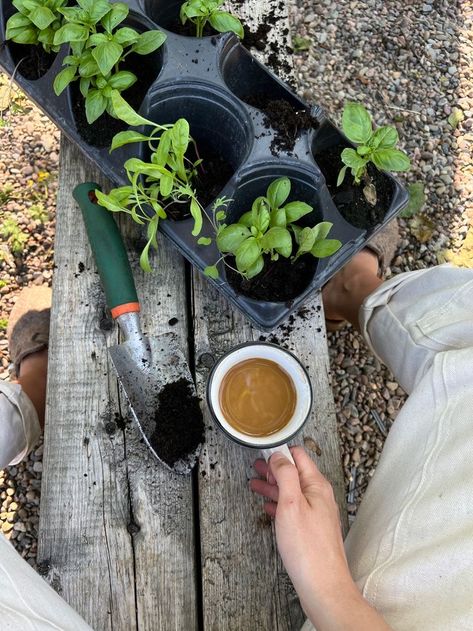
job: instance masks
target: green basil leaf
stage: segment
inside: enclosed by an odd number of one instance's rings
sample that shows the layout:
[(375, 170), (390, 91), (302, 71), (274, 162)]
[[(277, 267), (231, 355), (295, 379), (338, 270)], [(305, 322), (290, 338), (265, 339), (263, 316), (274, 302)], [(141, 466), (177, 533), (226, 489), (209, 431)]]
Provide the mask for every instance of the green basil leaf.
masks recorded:
[(44, 6), (40, 6), (35, 9), (30, 13), (29, 17), (31, 21), (38, 29), (42, 30), (47, 28), (51, 23), (55, 21), (55, 16), (52, 11), (48, 8)]
[(298, 242), (299, 247), (295, 258), (297, 258), (301, 255), (311, 250), (315, 242), (315, 236), (314, 232), (312, 228), (307, 227), (303, 228), (299, 236), (299, 244)]
[(211, 244), (212, 243), (212, 239), (208, 237), (200, 237), (197, 242), (199, 246), (200, 245), (207, 246)]
[(161, 135), (159, 141), (158, 146), (153, 156), (153, 162), (164, 167), (167, 162), (171, 145), (171, 137), (169, 131), (164, 131)]
[(62, 65), (65, 66), (65, 65), (78, 66), (80, 59), (77, 57), (73, 55), (67, 55), (63, 60)]
[(123, 212), (124, 210), (123, 206), (118, 203), (117, 201), (112, 198), (111, 194), (107, 195), (97, 189), (95, 193), (99, 206), (100, 205), (106, 208), (112, 212)]
[(298, 245), (300, 242), (300, 238), (303, 228), (294, 224), (291, 224), (290, 227), (291, 228), (294, 235), (295, 240)]
[(90, 124), (96, 120), (102, 115), (106, 108), (107, 100), (102, 94), (99, 90), (93, 89), (89, 91), (85, 99), (85, 106), (87, 122)]
[(23, 27), (15, 28), (10, 28), (6, 35), (7, 39), (10, 39), (16, 43), (23, 44), (36, 44), (38, 40), (37, 37), (37, 30), (33, 27), (29, 27), (27, 28)]
[(101, 44), (106, 43), (109, 41), (108, 37), (103, 33), (94, 33), (88, 38), (87, 43), (87, 47), (97, 46)]
[(214, 279), (218, 279), (219, 277), (219, 273), (216, 265), (211, 265), (213, 266), (207, 266), (204, 270), (204, 274), (210, 278)]
[(327, 221), (323, 221), (315, 225), (312, 229), (313, 234), (316, 241), (325, 239), (333, 226), (333, 223)]
[(125, 3), (119, 2), (111, 4), (111, 8), (101, 20), (101, 23), (107, 32), (111, 34), (118, 24), (119, 24), (128, 16), (129, 12), (129, 7)]
[(118, 43), (122, 45), (127, 45), (134, 44), (137, 40), (139, 35), (134, 29), (127, 27), (121, 27), (114, 35), (114, 40)]
[(313, 207), (306, 203), (298, 201), (293, 201), (295, 202), (290, 202), (284, 206), (286, 218), (287, 223), (292, 223), (296, 221), (302, 217), (312, 212)]
[[(17, 5), (23, 8), (21, 10), (25, 15), (27, 11), (32, 12), (36, 8), (41, 5), (41, 0), (22, 0), (22, 2)], [(15, 6), (15, 2), (13, 2), (14, 7)]]
[(56, 95), (59, 96), (63, 91), (71, 82), (75, 77), (77, 68), (74, 66), (69, 66), (60, 71), (56, 76), (53, 83), (53, 88)]
[(112, 151), (127, 144), (139, 142), (146, 142), (149, 137), (136, 131), (129, 130), (117, 133), (113, 138), (111, 146), (110, 151)]
[[(93, 0), (91, 8), (87, 10), (89, 16), (89, 20), (94, 24), (96, 24), (101, 20), (111, 11), (112, 5), (106, 0)], [(78, 0), (78, 4), (82, 3)]]
[(83, 97), (85, 98), (88, 92), (90, 85), (90, 80), (91, 79), (82, 77), (81, 79), (80, 77), (79, 85), (80, 91)]
[(247, 227), (243, 226), (240, 224), (232, 224), (221, 230), (217, 236), (216, 241), (219, 251), (223, 253), (230, 252), (235, 253), (241, 244), (250, 237), (250, 232)]
[(410, 167), (410, 160), (406, 154), (402, 151), (397, 149), (378, 149), (373, 153), (372, 160), (375, 165), (378, 169), (389, 171), (407, 171)]
[(356, 150), (357, 154), (362, 157), (364, 157), (371, 153), (372, 149), (370, 147), (363, 145), (361, 145), (356, 148)]
[(286, 212), (285, 207), (277, 208), (271, 212), (270, 217), (270, 227), (280, 227), (285, 228), (287, 223)]
[(30, 19), (26, 16), (20, 13), (16, 13), (9, 18), (6, 25), (6, 32), (5, 39), (12, 39), (12, 31), (16, 31), (16, 29), (22, 29), (25, 27), (31, 28), (31, 23)]
[(192, 197), (191, 199), (190, 208), (191, 214), (194, 219), (194, 227), (192, 231), (192, 236), (197, 236), (201, 233), (202, 225), (203, 221), (201, 208), (199, 204), (196, 199)]
[(40, 42), (44, 45), (45, 44), (49, 46), (53, 46), (55, 32), (54, 29), (50, 28), (46, 28), (41, 31), (38, 35), (38, 42)]
[(83, 9), (76, 7), (63, 7), (59, 9), (58, 8), (58, 12), (64, 16), (69, 23), (73, 23), (74, 22), (78, 23), (82, 23), (87, 21), (88, 15)]
[(71, 23), (66, 24), (56, 31), (54, 39), (54, 45), (60, 45), (64, 43), (86, 41), (89, 35), (89, 31), (87, 27), (77, 24)]
[(370, 141), (370, 144), (373, 148), (378, 149), (390, 148), (395, 147), (399, 139), (398, 133), (395, 127), (389, 126), (383, 126), (376, 129)]
[(95, 47), (92, 51), (92, 55), (99, 67), (102, 74), (107, 75), (120, 59), (123, 53), (123, 47), (115, 42), (113, 41), (108, 41)]
[(79, 76), (87, 78), (93, 77), (99, 74), (100, 70), (97, 64), (91, 55), (86, 55), (88, 56), (84, 56), (79, 66)]
[(249, 228), (252, 226), (252, 215), (253, 215), (252, 211), (249, 211), (245, 213), (238, 219), (238, 223)]
[(129, 186), (123, 186), (115, 188), (110, 191), (109, 196), (113, 201), (126, 205), (130, 204), (130, 199), (133, 193), (133, 187), (128, 185)]
[(290, 193), (291, 188), (291, 184), (289, 178), (285, 177), (281, 177), (273, 181), (269, 186), (267, 190), (267, 198), (269, 202), (270, 206), (272, 210), (281, 206), (285, 202), (288, 197)]
[[(25, 15), (32, 9), (27, 9), (24, 4), (24, 0), (12, 0), (11, 4), (21, 13)], [(34, 4), (33, 8), (40, 5), (38, 2), (34, 2)]]
[(173, 189), (174, 181), (174, 177), (172, 173), (164, 175), (161, 175), (160, 182), (160, 194), (164, 199), (168, 197), (171, 193)]
[(240, 244), (235, 253), (236, 262), (236, 266), (239, 271), (245, 273), (256, 261), (261, 253), (261, 249), (255, 237), (249, 237)]
[(342, 244), (339, 240), (335, 239), (324, 239), (326, 240), (317, 241), (311, 249), (311, 253), (314, 257), (321, 258), (327, 257), (333, 254), (341, 248)]
[(345, 134), (352, 142), (359, 144), (367, 143), (372, 134), (372, 126), (371, 117), (363, 105), (352, 102), (347, 102), (345, 105), (342, 117), (342, 127)]
[(117, 90), (113, 90), (110, 98), (116, 117), (132, 126), (145, 125), (153, 125), (152, 122), (139, 115), (126, 101)]
[(343, 183), (345, 177), (346, 171), (348, 167), (346, 164), (345, 166), (343, 166), (338, 175), (337, 181), (336, 185), (339, 186)]
[(286, 252), (289, 247), (292, 251), (292, 239), (290, 233), (286, 228), (278, 227), (272, 227), (261, 239), (260, 244), (263, 251), (269, 251), (274, 249), (278, 250), (281, 249)]
[(226, 218), (226, 212), (222, 210), (216, 212), (215, 217), (216, 221), (224, 221)]
[(342, 151), (341, 158), (342, 162), (349, 167), (355, 169), (360, 168), (365, 166), (367, 162), (367, 159), (362, 157), (358, 155), (355, 149), (347, 148)]
[(257, 212), (256, 220), (253, 224), (257, 229), (259, 231), (263, 233), (268, 229), (270, 221), (270, 211), (266, 208), (265, 204), (262, 204), (258, 213)]
[(109, 80), (108, 83), (111, 88), (116, 89), (120, 91), (124, 91), (133, 85), (137, 81), (137, 77), (131, 72), (127, 71), (119, 71), (112, 76)]
[(166, 39), (166, 35), (162, 32), (158, 30), (151, 30), (140, 34), (137, 41), (133, 46), (132, 50), (136, 53), (142, 55), (146, 55), (152, 52), (157, 49), (163, 44)]
[(244, 30), (242, 24), (238, 18), (227, 12), (219, 11), (215, 11), (210, 15), (209, 20), (212, 27), (217, 31), (222, 33), (227, 32), (233, 32), (242, 40), (244, 36)]
[(264, 266), (264, 259), (261, 255), (256, 259), (255, 263), (248, 268), (245, 274), (246, 278), (250, 279), (256, 276), (263, 270)]
[(172, 146), (176, 153), (182, 156), (184, 155), (187, 149), (189, 143), (190, 137), (189, 128), (189, 124), (186, 119), (181, 118), (174, 124), (170, 131)]

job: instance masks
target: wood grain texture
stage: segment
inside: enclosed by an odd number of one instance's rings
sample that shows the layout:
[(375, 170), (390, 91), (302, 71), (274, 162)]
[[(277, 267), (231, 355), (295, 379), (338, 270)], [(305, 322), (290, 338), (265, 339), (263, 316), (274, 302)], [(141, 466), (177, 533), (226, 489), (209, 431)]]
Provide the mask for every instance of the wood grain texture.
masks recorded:
[[(100, 283), (87, 241), (80, 211), (71, 196), (73, 186), (91, 179), (108, 186), (70, 143), (62, 139), (55, 252), (56, 269), (54, 278), (49, 359), (49, 373), (38, 560), (47, 579), (96, 631), (111, 629), (119, 631), (193, 629), (197, 628), (196, 615), (192, 480), (171, 475), (151, 459), (133, 424), (119, 429), (128, 410), (119, 396), (116, 378), (106, 348), (118, 342), (118, 331), (109, 317)], [(187, 330), (184, 283), (184, 267), (181, 257), (163, 242), (160, 254), (160, 273), (146, 277), (136, 269), (137, 252), (131, 252), (138, 292), (142, 299), (144, 329), (151, 333), (167, 331), (170, 316), (183, 315), (174, 330), (179, 335), (182, 347), (187, 346)]]
[[(239, 631), (247, 629), (289, 631), (299, 629), (304, 619), (297, 597), (279, 559), (271, 521), (264, 516), (261, 500), (250, 493), (247, 482), (253, 475), (252, 464), (258, 453), (233, 444), (218, 430), (207, 413), (207, 442), (202, 455), (199, 476), (200, 529), (201, 537), (204, 627), (206, 631)], [(269, 336), (256, 330), (194, 270), (193, 275), (193, 301), (196, 371), (199, 393), (204, 398), (209, 369), (218, 357), (239, 343), (262, 338), (279, 343), (293, 351), (308, 369), (314, 389), (314, 404), (311, 417), (293, 444), (304, 444), (322, 471), (333, 484), (345, 530), (347, 525), (344, 485), (332, 391), (330, 386), (328, 354), (321, 298), (317, 295), (300, 316), (295, 316)], [(273, 10), (276, 18), (269, 37), (270, 41), (279, 42), (280, 54), (284, 58), (288, 24), (286, 5), (249, 0), (238, 8), (238, 15), (253, 28), (268, 16), (269, 9)], [(268, 53), (258, 53), (259, 58), (266, 62)]]

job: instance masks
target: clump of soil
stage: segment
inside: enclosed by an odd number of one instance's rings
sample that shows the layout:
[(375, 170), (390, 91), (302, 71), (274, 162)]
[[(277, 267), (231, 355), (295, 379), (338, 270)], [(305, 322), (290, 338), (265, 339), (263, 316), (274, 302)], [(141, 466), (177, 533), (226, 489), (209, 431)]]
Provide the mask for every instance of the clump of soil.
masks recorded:
[[(289, 259), (280, 256), (277, 261), (271, 261), (270, 256), (265, 254), (265, 263), (262, 271), (255, 277), (248, 280), (230, 268), (225, 268), (227, 279), (229, 283), (237, 292), (253, 299), (271, 302), (285, 302), (292, 301), (304, 291), (313, 279), (317, 265), (317, 259), (310, 255), (303, 255), (294, 262)], [(233, 257), (228, 257), (228, 264), (235, 268), (235, 261)]]
[(350, 173), (348, 170), (341, 186), (336, 185), (339, 172), (343, 165), (340, 156), (346, 145), (339, 144), (314, 156), (316, 161), (324, 176), (330, 193), (337, 208), (344, 219), (356, 227), (363, 229), (371, 228), (382, 221), (389, 208), (393, 193), (393, 185), (387, 176), (377, 170), (372, 164), (368, 164), (368, 174), (376, 189), (377, 201), (375, 207), (368, 203), (363, 193), (363, 182), (359, 185), (354, 184)]
[[(78, 79), (70, 85), (72, 108), (77, 130), (83, 139), (89, 144), (96, 147), (109, 147), (115, 134), (128, 128), (127, 124), (122, 121), (111, 116), (105, 112), (94, 123), (89, 124), (86, 118), (84, 98), (80, 92)], [(156, 64), (156, 56), (147, 58), (136, 54), (130, 54), (120, 69), (133, 72), (139, 79), (136, 83), (122, 93), (123, 98), (137, 111), (141, 105), (148, 89), (158, 74), (159, 68)]]
[(27, 80), (36, 80), (45, 75), (52, 65), (56, 57), (56, 53), (48, 53), (39, 45), (31, 45), (17, 44), (9, 41), (8, 46), (15, 64), (18, 65), (17, 72)]
[(170, 383), (163, 387), (158, 396), (155, 417), (156, 428), (153, 434), (149, 439), (151, 445), (161, 460), (171, 467), (181, 459), (186, 459), (188, 455), (193, 454), (204, 440), (204, 428), (203, 417), (198, 398), (194, 393), (192, 385), (186, 379), (182, 378), (175, 382)]
[(288, 101), (284, 99), (276, 99), (272, 100), (263, 94), (257, 94), (253, 95), (249, 95), (245, 100), (248, 104), (259, 109), (263, 112), (265, 124), (272, 127), (275, 130), (276, 134), (271, 144), (271, 151), (275, 156), (279, 150), (288, 151), (292, 151), (297, 137), (302, 130), (309, 129), (316, 129), (319, 125), (317, 119), (313, 117), (307, 109), (297, 109)]
[[(197, 141), (199, 156), (197, 156), (194, 145), (190, 143), (186, 156), (193, 162), (200, 158), (204, 161), (197, 167), (198, 175), (194, 182), (197, 198), (203, 207), (209, 205), (219, 194), (225, 185), (232, 177), (234, 170), (232, 166), (220, 153), (216, 152), (214, 148), (205, 143)], [(189, 204), (182, 204), (176, 203), (166, 207), (166, 212), (171, 219), (178, 220), (182, 220), (188, 218), (190, 214)]]
[(260, 51), (264, 51), (266, 47), (267, 41), (267, 34), (272, 30), (272, 25), (266, 21), (264, 21), (258, 25), (256, 31), (252, 31), (248, 26), (244, 24), (244, 36), (242, 43), (249, 51), (252, 47)]

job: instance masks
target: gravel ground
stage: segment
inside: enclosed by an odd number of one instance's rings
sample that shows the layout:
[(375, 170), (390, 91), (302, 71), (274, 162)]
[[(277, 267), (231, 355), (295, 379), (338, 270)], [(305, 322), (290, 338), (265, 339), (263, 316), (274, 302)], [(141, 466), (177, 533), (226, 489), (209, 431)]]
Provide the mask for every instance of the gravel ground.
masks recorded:
[[(390, 273), (423, 268), (448, 260), (473, 266), (473, 170), (471, 156), (473, 133), (473, 86), (472, 3), (468, 1), (436, 0), (417, 1), (379, 0), (301, 0), (290, 5), (293, 34), (308, 40), (309, 50), (294, 55), (300, 93), (309, 101), (324, 106), (338, 123), (345, 99), (359, 100), (368, 107), (378, 124), (396, 123), (405, 149), (414, 161), (407, 182), (424, 182), (427, 199), (423, 213), (402, 223), (402, 240)], [(9, 94), (7, 78), (0, 74), (0, 139), (2, 150), (0, 161), (0, 232), (9, 217), (16, 219), (22, 243), (20, 254), (12, 256), (12, 235), (0, 245), (1, 300), (0, 325), (1, 378), (8, 378), (8, 358), (4, 329), (8, 315), (21, 286), (51, 282), (53, 259), (54, 212), (58, 155), (58, 133), (53, 124), (15, 89)], [(350, 512), (352, 516), (375, 469), (387, 433), (406, 397), (388, 370), (373, 357), (358, 334), (349, 328), (330, 336), (330, 354)], [(42, 452), (41, 444), (26, 461), (0, 472), (1, 529), (25, 558), (34, 566), (36, 551)], [(455, 109), (465, 117), (454, 130), (448, 118)]]

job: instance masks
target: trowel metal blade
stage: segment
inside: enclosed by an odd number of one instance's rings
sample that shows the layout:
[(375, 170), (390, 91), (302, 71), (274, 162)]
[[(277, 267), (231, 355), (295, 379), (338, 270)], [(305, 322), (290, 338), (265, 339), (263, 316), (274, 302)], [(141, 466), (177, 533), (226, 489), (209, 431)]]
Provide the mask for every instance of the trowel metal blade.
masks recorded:
[(155, 457), (171, 471), (181, 474), (188, 474), (198, 459), (201, 444), (192, 452), (170, 465), (161, 459), (150, 441), (156, 429), (156, 411), (159, 393), (165, 385), (181, 379), (187, 380), (195, 395), (195, 387), (191, 374), (184, 356), (177, 346), (177, 339), (174, 334), (170, 333), (155, 337), (143, 336), (137, 340), (126, 341), (108, 349), (119, 380), (127, 399), (134, 417), (147, 445)]

